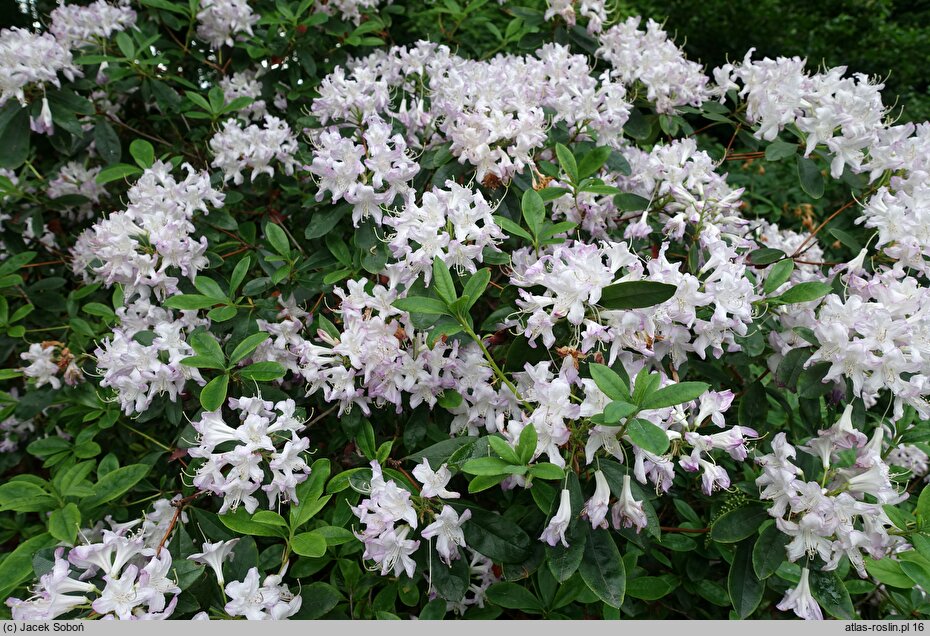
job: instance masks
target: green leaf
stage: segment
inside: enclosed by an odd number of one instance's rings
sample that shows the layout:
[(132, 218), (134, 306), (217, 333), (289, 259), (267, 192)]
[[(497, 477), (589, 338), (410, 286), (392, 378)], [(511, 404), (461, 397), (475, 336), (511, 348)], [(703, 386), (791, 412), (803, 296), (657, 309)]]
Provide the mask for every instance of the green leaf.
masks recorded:
[(632, 401), (636, 404), (641, 405), (647, 397), (655, 391), (660, 382), (660, 378), (659, 374), (650, 372), (647, 365), (642, 368), (635, 378), (632, 396)]
[(453, 602), (460, 602), (467, 592), (470, 584), (470, 571), (467, 559), (459, 558), (453, 561), (451, 566), (447, 567), (442, 564), (434, 542), (430, 547), (433, 566), (431, 572), (431, 577), (430, 581), (437, 594), (444, 599)]
[(542, 462), (531, 466), (529, 470), (530, 475), (545, 480), (560, 480), (564, 479), (565, 474), (562, 468), (550, 463)]
[(218, 301), (223, 301), (227, 300), (226, 294), (216, 281), (206, 276), (197, 276), (194, 282), (194, 285), (196, 289), (206, 296), (214, 298)]
[(827, 613), (836, 618), (844, 620), (853, 620), (857, 618), (848, 592), (836, 572), (830, 571), (822, 571), (817, 568), (812, 568), (809, 575), (811, 592), (813, 596)]
[(174, 309), (185, 310), (195, 310), (213, 307), (224, 300), (208, 296), (196, 294), (186, 294), (184, 295), (173, 296), (163, 301), (163, 306)]
[(538, 442), (538, 434), (534, 425), (528, 425), (523, 428), (518, 439), (516, 450), (520, 463), (524, 464), (528, 464), (532, 459), (535, 454)]
[(480, 298), (489, 283), (491, 276), (489, 268), (483, 268), (471, 276), (468, 280), (463, 289), (462, 296), (468, 299), (466, 311), (470, 309)]
[(501, 483), (506, 476), (503, 473), (498, 475), (482, 475), (476, 476), (468, 483), (468, 492), (472, 494), (484, 491)]
[(292, 551), (299, 555), (309, 557), (320, 557), (325, 554), (327, 547), (326, 539), (319, 533), (315, 532), (305, 532), (295, 536), (291, 542)]
[(225, 360), (225, 356), (219, 344), (214, 336), (210, 332), (198, 331), (190, 339), (190, 343), (195, 352), (200, 355), (209, 357), (220, 361)]
[(662, 388), (646, 396), (642, 405), (642, 409), (658, 409), (673, 406), (694, 400), (701, 396), (709, 389), (709, 385), (703, 382), (680, 382)]
[(115, 313), (111, 308), (101, 303), (92, 302), (85, 305), (82, 309), (84, 313), (104, 318), (108, 320), (115, 318)]
[(786, 259), (775, 264), (769, 272), (763, 286), (763, 292), (767, 295), (772, 293), (789, 280), (794, 268), (794, 263), (791, 259)]
[(543, 608), (542, 604), (526, 587), (510, 582), (501, 582), (491, 585), (486, 592), (488, 600), (496, 605), (509, 609), (514, 609), (523, 611), (529, 613), (542, 613)]
[(97, 184), (104, 184), (131, 176), (142, 174), (143, 170), (136, 166), (128, 164), (116, 164), (103, 169), (97, 176), (95, 180)]
[(814, 161), (808, 158), (799, 155), (797, 159), (797, 169), (801, 187), (808, 195), (815, 199), (819, 199), (823, 196), (825, 187), (824, 183), (824, 179), (820, 169)]
[(758, 579), (754, 571), (752, 559), (753, 544), (751, 540), (746, 540), (739, 544), (730, 567), (728, 578), (728, 591), (732, 605), (740, 619), (748, 618), (758, 607), (762, 599), (766, 584)]
[(785, 252), (779, 249), (769, 248), (761, 248), (753, 251), (748, 254), (750, 262), (754, 265), (768, 265), (785, 258), (786, 256)]
[(259, 332), (248, 336), (241, 341), (234, 349), (230, 355), (229, 360), (230, 365), (235, 364), (250, 355), (259, 345), (271, 336), (265, 332)]
[(768, 161), (779, 161), (786, 158), (791, 157), (797, 154), (798, 146), (795, 144), (788, 143), (781, 140), (776, 140), (767, 146), (765, 152), (765, 159)]
[(99, 119), (94, 129), (94, 134), (95, 146), (102, 159), (106, 165), (110, 165), (118, 163), (121, 158), (121, 149), (119, 137), (113, 127), (105, 120)]
[(0, 486), (0, 511), (33, 512), (41, 512), (51, 510), (59, 505), (56, 499), (43, 488), (37, 484), (17, 479), (10, 481)]
[(13, 113), (11, 117), (5, 112), (0, 116), (0, 120), (9, 117), (6, 125), (0, 129), (0, 168), (15, 169), (22, 165), (29, 156), (30, 144), (30, 121), (28, 108), (22, 107), (14, 99), (7, 103), (6, 110)]
[(0, 597), (7, 598), (20, 584), (34, 576), (33, 567), (33, 557), (41, 549), (55, 544), (56, 540), (47, 533), (41, 533), (22, 542), (0, 562)]
[(605, 365), (594, 363), (590, 363), (589, 368), (590, 374), (596, 385), (605, 395), (613, 400), (625, 402), (630, 400), (629, 388), (627, 385), (617, 373)]
[(913, 551), (909, 551), (898, 555), (900, 566), (904, 574), (905, 574), (919, 586), (924, 589), (930, 586), (930, 561), (921, 555)]
[(447, 265), (439, 257), (435, 257), (432, 264), (432, 287), (443, 301), (448, 305), (452, 305), (457, 299), (454, 283)]
[(612, 149), (606, 146), (600, 146), (593, 149), (582, 156), (578, 162), (578, 175), (580, 179), (584, 179), (597, 173), (611, 155)]
[(656, 455), (660, 455), (666, 452), (669, 447), (669, 440), (666, 432), (651, 422), (637, 418), (627, 423), (626, 427), (626, 431), (633, 443), (642, 449), (647, 451)]
[(770, 518), (765, 508), (761, 506), (751, 505), (732, 510), (720, 516), (713, 524), (710, 531), (710, 538), (720, 543), (736, 543), (754, 534), (763, 521)]
[[(324, 537), (327, 547), (331, 547), (353, 542), (358, 540), (351, 530), (345, 528), (334, 526), (323, 526), (314, 530), (314, 532)], [(328, 501), (330, 498), (328, 495), (325, 499)]]
[(265, 227), (266, 239), (276, 253), (287, 258), (290, 256), (290, 244), (287, 236), (285, 232), (277, 223), (268, 222)]
[(304, 620), (315, 620), (323, 617), (335, 608), (342, 601), (343, 596), (336, 587), (324, 582), (315, 582), (302, 588), (301, 595), (303, 600), (300, 612), (294, 617)]
[(868, 574), (881, 583), (896, 588), (909, 589), (915, 586), (915, 582), (906, 575), (901, 567), (900, 563), (890, 558), (885, 558), (878, 560), (874, 560), (869, 557), (865, 557), (865, 566)]
[(224, 374), (214, 378), (203, 387), (200, 396), (200, 403), (204, 410), (209, 411), (215, 411), (221, 408), (226, 398), (228, 388), (229, 376)]
[(857, 254), (861, 251), (862, 247), (861, 243), (848, 232), (835, 228), (831, 228), (828, 232), (854, 253)]
[(463, 464), (461, 470), (468, 474), (479, 476), (491, 476), (512, 474), (513, 470), (513, 465), (502, 459), (495, 457), (481, 457), (469, 460)]
[[(277, 525), (263, 523), (253, 520), (243, 507), (239, 507), (233, 512), (229, 512), (223, 515), (218, 516), (219, 520), (228, 528), (239, 534), (250, 536), (283, 537), (287, 537), (287, 530)], [(325, 549), (325, 538), (324, 541), (324, 551)]]
[(519, 465), (523, 464), (514, 449), (509, 443), (502, 438), (495, 435), (487, 436), (487, 439), (493, 451), (503, 460), (510, 464)]
[(494, 219), (497, 225), (511, 235), (520, 237), (528, 241), (532, 242), (533, 238), (529, 233), (524, 230), (514, 221), (506, 217), (498, 215), (494, 215)]
[(534, 190), (531, 189), (524, 192), (522, 198), (522, 214), (527, 226), (534, 236), (538, 234), (546, 215), (545, 210), (545, 204), (540, 195)]
[(565, 146), (560, 143), (556, 145), (556, 155), (562, 169), (569, 177), (573, 183), (578, 183), (579, 179), (578, 167), (574, 156), (570, 150)]
[(275, 380), (284, 376), (287, 372), (287, 368), (280, 363), (271, 361), (263, 361), (254, 363), (243, 368), (238, 371), (241, 378), (253, 380), (259, 382), (266, 382)]
[(116, 500), (128, 492), (149, 473), (151, 466), (144, 464), (131, 464), (114, 470), (101, 477), (94, 487), (94, 495), (81, 501), (81, 508), (85, 510), (109, 502)]
[(187, 366), (225, 371), (226, 367), (224, 362), (208, 356), (191, 356), (182, 359), (180, 363)]
[(783, 304), (790, 304), (806, 302), (816, 300), (832, 292), (833, 290), (831, 285), (825, 283), (814, 281), (798, 283), (779, 296), (771, 299)]
[(231, 297), (235, 297), (235, 293), (245, 278), (251, 263), (251, 258), (247, 255), (240, 259), (237, 263), (230, 278), (229, 293)]
[(224, 322), (230, 320), (236, 316), (238, 312), (237, 307), (228, 305), (226, 306), (216, 307), (207, 312), (207, 317), (212, 321), (218, 323)]
[(776, 380), (788, 390), (795, 391), (799, 377), (804, 370), (804, 365), (811, 356), (813, 352), (808, 348), (802, 348), (790, 350), (779, 363), (776, 369), (775, 376)]
[(463, 525), (463, 531), (466, 544), (472, 549), (489, 558), (496, 563), (511, 564), (522, 564), (531, 556), (533, 542), (520, 526), (496, 513), (486, 511), (478, 509), (472, 509), (472, 518)]
[(614, 196), (613, 201), (617, 208), (623, 212), (634, 212), (646, 210), (649, 206), (650, 200), (638, 195), (631, 193), (621, 193)]
[(135, 57), (135, 47), (129, 35), (125, 32), (119, 32), (116, 36), (116, 43), (122, 54), (127, 58), (131, 60)]
[(922, 489), (918, 498), (914, 513), (917, 517), (925, 522), (930, 521), (930, 486), (924, 486)]
[(582, 579), (598, 598), (611, 607), (618, 608), (622, 605), (625, 596), (626, 576), (624, 564), (611, 533), (606, 530), (589, 530), (582, 560), (579, 569)]
[(348, 210), (348, 206), (340, 206), (330, 210), (315, 211), (311, 219), (305, 230), (304, 235), (306, 239), (312, 239), (321, 237), (327, 235), (338, 223)]
[(612, 425), (640, 410), (637, 406), (621, 401), (614, 401), (607, 405), (604, 411), (604, 423), (608, 425)]
[(589, 534), (583, 527), (579, 526), (579, 531), (572, 533), (571, 530), (566, 534), (569, 539), (569, 547), (565, 548), (561, 543), (546, 548), (550, 572), (558, 582), (563, 583), (570, 579), (580, 566)]
[(780, 566), (787, 558), (785, 547), (788, 542), (788, 537), (773, 524), (762, 530), (753, 548), (752, 559), (753, 570), (759, 580), (765, 580), (775, 573)]
[(674, 285), (649, 281), (627, 281), (613, 284), (604, 288), (598, 304), (606, 309), (614, 310), (643, 308), (658, 305), (668, 300), (674, 296), (677, 289)]
[(49, 518), (49, 533), (58, 540), (72, 544), (79, 530), (81, 521), (81, 511), (75, 503), (69, 503), (63, 508), (52, 512)]
[(667, 575), (661, 576), (638, 576), (627, 581), (626, 588), (626, 596), (648, 601), (653, 601), (662, 598), (672, 592), (677, 586), (677, 582), (673, 576)]
[(394, 307), (410, 313), (418, 313), (432, 315), (446, 315), (449, 313), (446, 304), (440, 300), (434, 298), (413, 296), (396, 300), (392, 304)]
[(441, 441), (426, 448), (411, 454), (403, 459), (418, 463), (422, 463), (424, 459), (428, 460), (431, 466), (437, 467), (444, 463), (447, 463), (455, 452), (467, 446), (472, 447), (476, 443), (475, 438), (466, 436), (447, 439)]

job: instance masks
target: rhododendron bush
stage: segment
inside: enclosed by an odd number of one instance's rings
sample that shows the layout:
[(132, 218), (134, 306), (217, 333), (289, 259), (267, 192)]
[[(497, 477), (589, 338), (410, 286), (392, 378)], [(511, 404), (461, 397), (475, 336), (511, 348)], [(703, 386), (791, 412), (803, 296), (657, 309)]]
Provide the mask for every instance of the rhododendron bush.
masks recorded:
[(0, 381), (0, 595), (11, 618), (201, 619), (426, 618), (906, 618), (930, 614), (930, 492), (923, 489), (930, 451), (930, 126), (894, 123), (875, 78), (807, 66), (803, 59), (745, 57), (713, 70), (687, 58), (657, 23), (623, 16), (596, 1), (393, 3), (368, 0), (97, 0), (90, 4), (22, 3), (26, 24), (0, 30)]

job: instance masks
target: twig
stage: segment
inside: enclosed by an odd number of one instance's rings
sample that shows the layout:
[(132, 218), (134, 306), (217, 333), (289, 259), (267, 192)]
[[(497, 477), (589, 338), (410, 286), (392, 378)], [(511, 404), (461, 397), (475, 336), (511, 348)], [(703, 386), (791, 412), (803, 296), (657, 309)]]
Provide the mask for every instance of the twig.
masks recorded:
[(825, 220), (802, 242), (791, 256), (792, 259), (802, 254), (814, 245), (813, 240), (819, 232), (826, 225), (844, 211), (856, 203), (857, 199), (853, 198), (834, 212)]
[(740, 122), (734, 130), (734, 132), (725, 150), (724, 157), (724, 161), (729, 154), (731, 148), (738, 134), (741, 129), (742, 124)]
[(304, 430), (331, 414), (339, 405), (337, 404), (328, 409), (304, 425)]
[(47, 261), (36, 263), (32, 263), (21, 266), (21, 269), (33, 268), (48, 265), (53, 265), (64, 264), (65, 260), (54, 260), (52, 261)]
[(165, 533), (157, 547), (155, 556), (158, 557), (162, 548), (168, 540), (182, 513), (184, 508), (192, 501), (198, 497), (204, 494), (204, 491), (200, 491), (170, 504), (175, 507), (175, 511), (170, 523)]

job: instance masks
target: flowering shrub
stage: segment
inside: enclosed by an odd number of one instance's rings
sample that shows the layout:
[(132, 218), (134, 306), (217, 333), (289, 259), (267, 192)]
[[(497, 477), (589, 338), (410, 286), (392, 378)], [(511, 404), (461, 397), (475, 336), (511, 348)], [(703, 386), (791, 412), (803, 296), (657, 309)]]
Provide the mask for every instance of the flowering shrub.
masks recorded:
[[(0, 596), (14, 619), (518, 617), (913, 617), (930, 613), (930, 494), (923, 489), (930, 449), (930, 223), (930, 126), (890, 122), (877, 82), (836, 69), (814, 72), (799, 58), (753, 58), (707, 70), (686, 58), (655, 22), (615, 18), (601, 2), (403, 6), (373, 1), (138, 0), (131, 5), (101, 1), (36, 12), (37, 28), (0, 31), (0, 187), (3, 199), (0, 276), (3, 368)], [(455, 35), (479, 30), (497, 39), (460, 48)], [(423, 14), (438, 18), (438, 34), (422, 26)]]

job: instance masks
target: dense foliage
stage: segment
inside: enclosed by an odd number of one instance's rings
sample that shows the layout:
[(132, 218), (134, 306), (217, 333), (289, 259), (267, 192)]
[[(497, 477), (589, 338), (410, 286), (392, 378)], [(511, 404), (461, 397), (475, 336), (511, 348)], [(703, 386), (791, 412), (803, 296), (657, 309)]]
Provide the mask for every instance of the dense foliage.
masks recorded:
[(930, 126), (894, 123), (876, 78), (806, 68), (802, 58), (747, 56), (710, 69), (688, 60), (656, 22), (621, 16), (600, 2), (383, 4), (375, 0), (143, 0), (121, 3), (57, 6), (25, 2), (19, 23), (0, 31), (0, 348), (0, 471), (0, 594), (13, 618), (586, 618), (909, 618), (930, 613), (930, 491), (926, 490), (930, 409)]

